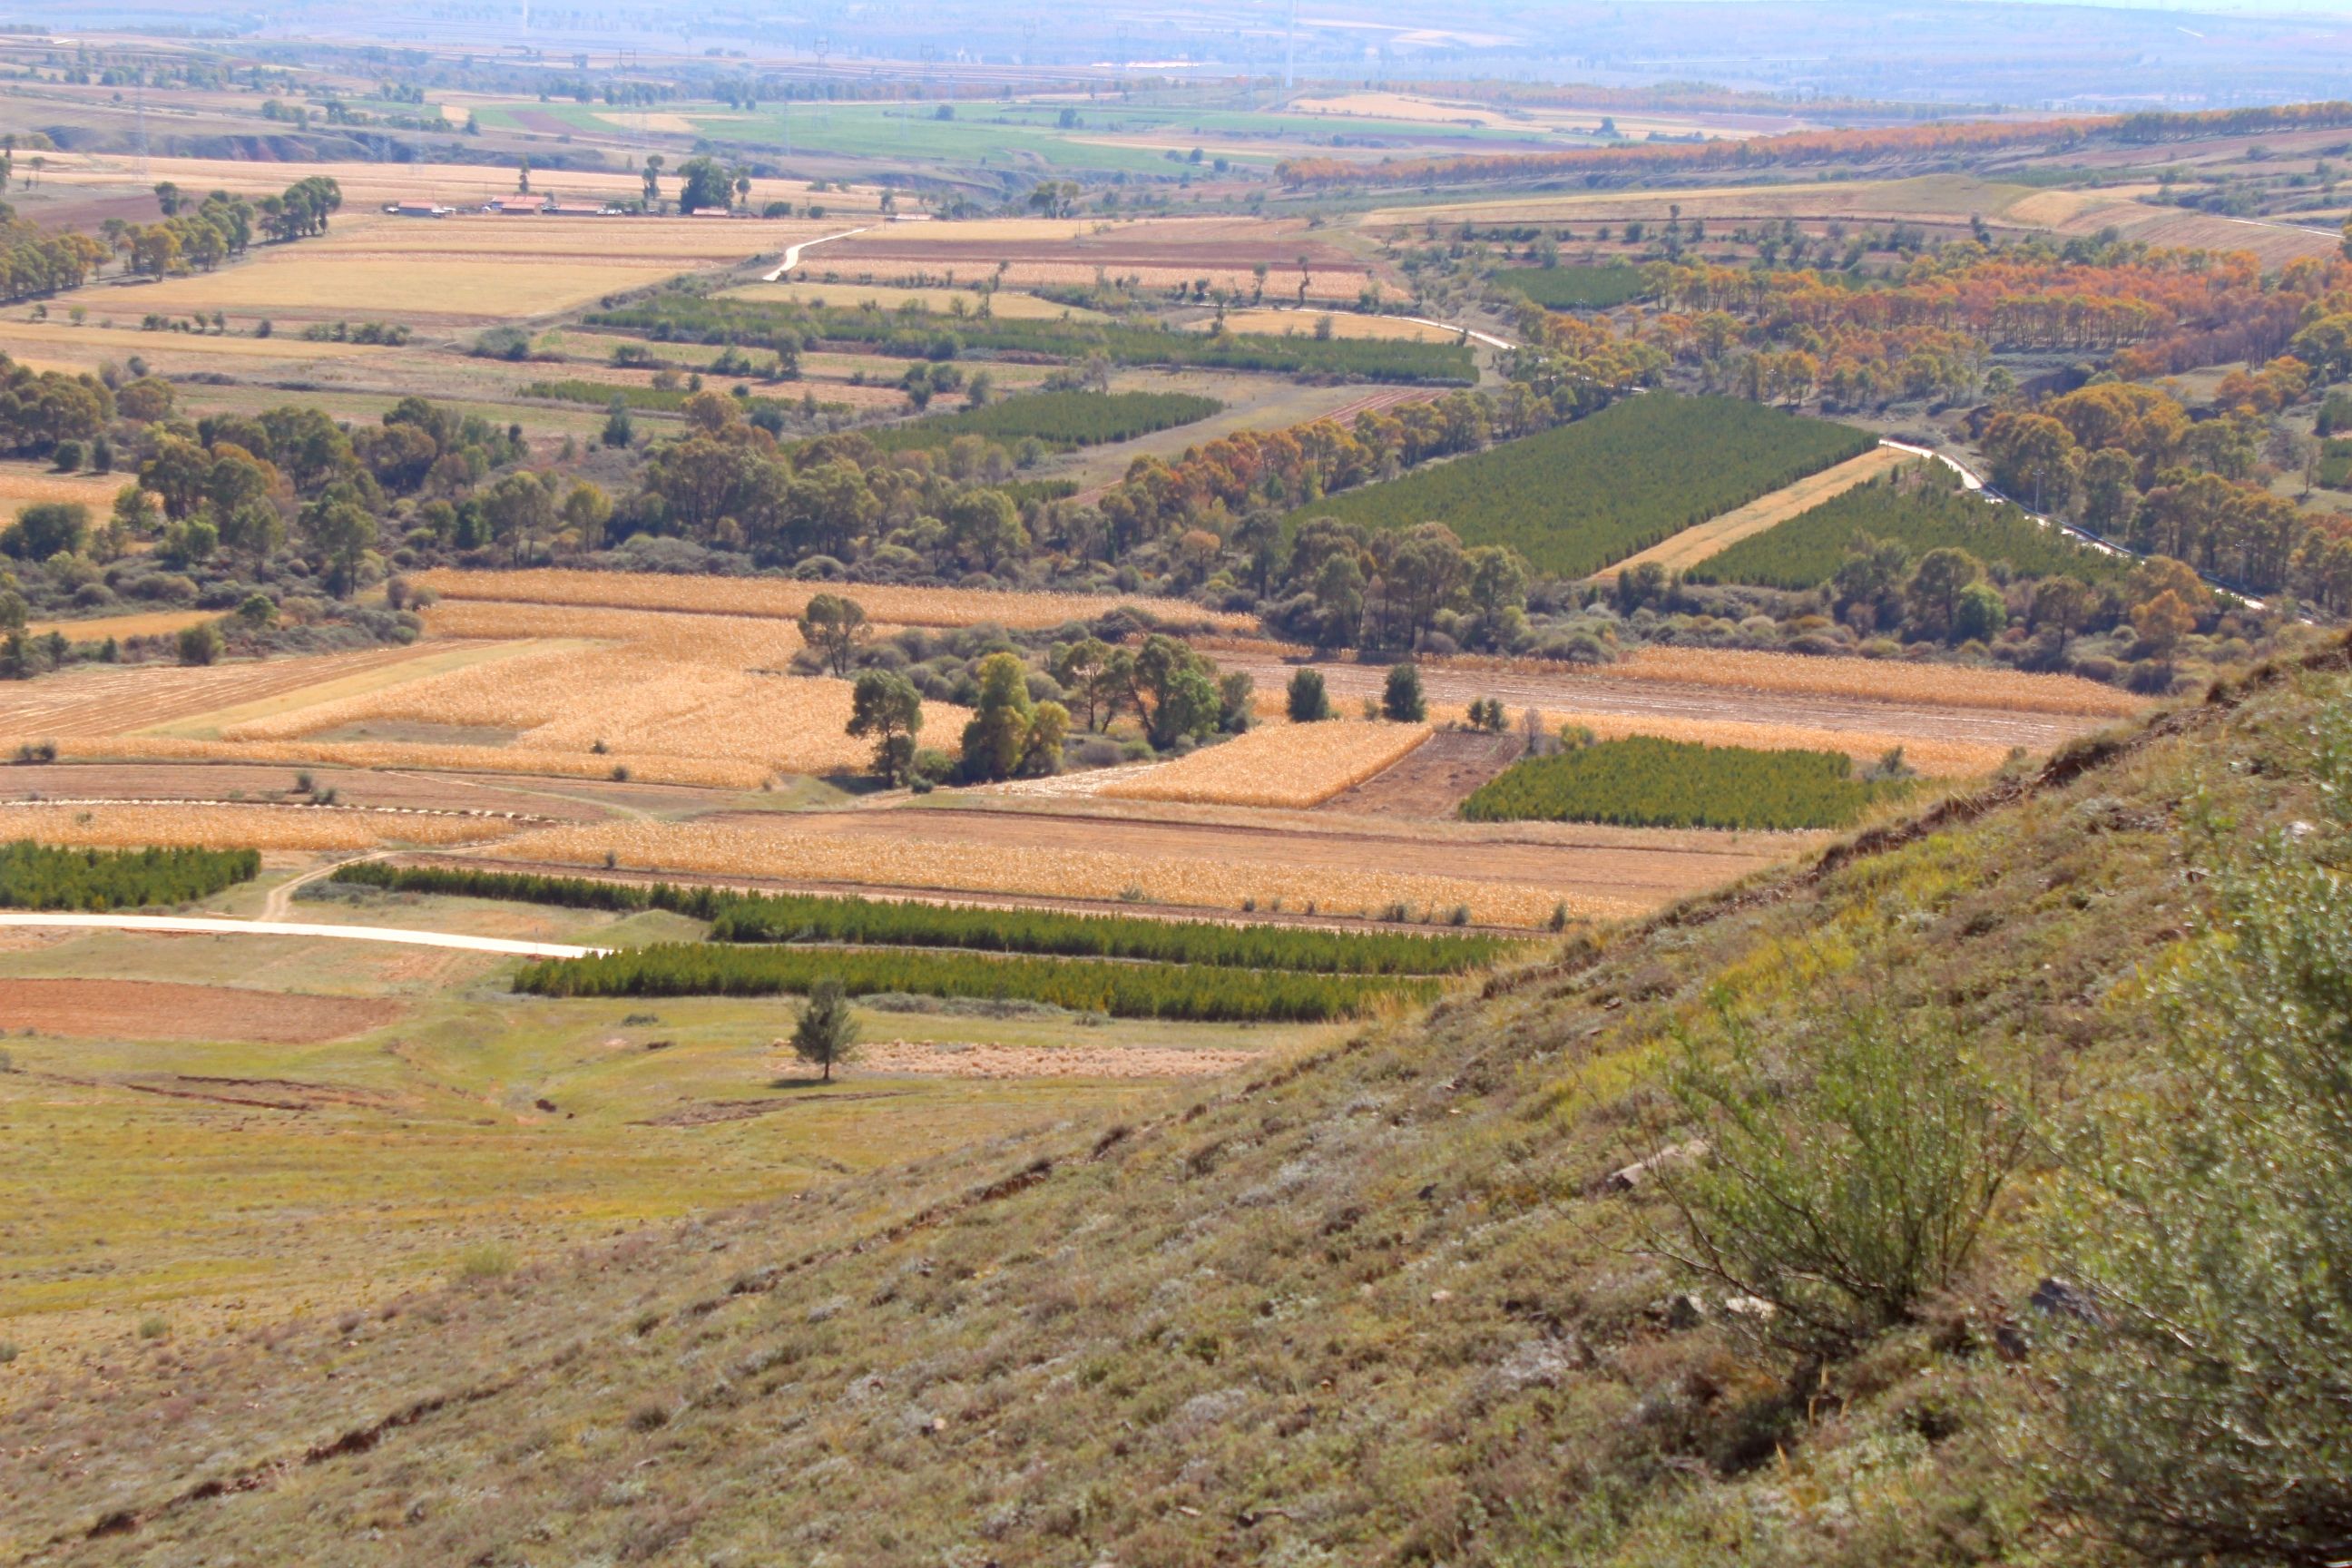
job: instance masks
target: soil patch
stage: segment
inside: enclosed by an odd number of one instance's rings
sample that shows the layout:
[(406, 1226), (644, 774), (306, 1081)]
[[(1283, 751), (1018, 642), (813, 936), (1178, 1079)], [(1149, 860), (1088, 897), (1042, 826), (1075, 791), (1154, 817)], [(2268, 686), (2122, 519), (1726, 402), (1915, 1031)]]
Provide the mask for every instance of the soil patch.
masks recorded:
[(273, 1044), (312, 1044), (356, 1035), (396, 1020), (405, 1011), (398, 1003), (378, 999), (332, 997), (173, 983), (76, 979), (0, 979), (0, 1026), (65, 1037), (142, 1040), (218, 1040)]
[(1463, 799), (1526, 754), (1523, 736), (1442, 730), (1386, 770), (1323, 803), (1317, 810), (1338, 815), (1420, 818), (1451, 818)]

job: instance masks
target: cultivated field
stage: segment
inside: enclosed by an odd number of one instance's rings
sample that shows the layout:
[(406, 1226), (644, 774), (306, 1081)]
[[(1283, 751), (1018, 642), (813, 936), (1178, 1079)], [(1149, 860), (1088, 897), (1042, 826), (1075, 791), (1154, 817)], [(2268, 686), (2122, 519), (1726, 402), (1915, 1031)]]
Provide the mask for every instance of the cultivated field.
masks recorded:
[[(1223, 319), (1226, 330), (1239, 333), (1259, 333), (1276, 336), (1315, 333), (1327, 320), (1335, 337), (1433, 342), (1453, 342), (1460, 334), (1448, 328), (1394, 316), (1367, 315), (1347, 310), (1319, 312), (1309, 310), (1261, 307), (1228, 310)], [(1199, 323), (1204, 331), (1214, 326), (1215, 317)]]
[(1428, 726), (1354, 721), (1266, 724), (1235, 739), (1119, 780), (1098, 792), (1107, 798), (1302, 809), (1317, 805), (1394, 764), (1431, 737)]
[(1595, 580), (1613, 580), (1626, 570), (1652, 563), (1670, 572), (1683, 572), (1748, 538), (1765, 531), (1838, 495), (1916, 460), (1916, 455), (1887, 447), (1878, 447), (1684, 531), (1657, 544), (1633, 554), (1595, 574)]
[(609, 607), (783, 617), (798, 616), (816, 593), (837, 593), (855, 598), (875, 621), (890, 625), (946, 626), (989, 623), (1013, 627), (1045, 627), (1097, 617), (1122, 604), (1176, 623), (1240, 630), (1255, 626), (1252, 617), (1211, 612), (1184, 601), (1125, 597), (809, 583), (781, 579), (739, 579), (554, 570), (516, 572), (437, 571), (419, 574), (415, 581), (448, 600), (479, 599), (572, 607)]
[(179, 846), (216, 848), (320, 851), (373, 848), (388, 845), (449, 846), (503, 837), (515, 831), (513, 823), (501, 817), (303, 805), (147, 803), (127, 805), (49, 801), (0, 805), (0, 841), (31, 838), (46, 844), (105, 847)]
[(0, 463), (0, 520), (12, 519), (27, 505), (56, 502), (82, 504), (90, 510), (94, 521), (102, 518), (121, 487), (131, 480), (127, 475), (58, 474), (43, 466), (19, 463)]

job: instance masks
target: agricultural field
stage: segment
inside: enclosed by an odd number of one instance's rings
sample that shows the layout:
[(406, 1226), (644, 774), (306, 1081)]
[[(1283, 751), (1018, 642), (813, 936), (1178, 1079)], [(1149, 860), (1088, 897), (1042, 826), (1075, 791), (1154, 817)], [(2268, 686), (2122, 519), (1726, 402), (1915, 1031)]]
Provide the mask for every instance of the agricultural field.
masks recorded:
[(1261, 307), (1229, 310), (1221, 317), (1202, 321), (1200, 330), (1210, 331), (1221, 321), (1227, 331), (1255, 335), (1314, 335), (1326, 330), (1339, 338), (1387, 339), (1450, 343), (1460, 336), (1456, 329), (1399, 316), (1365, 314), (1351, 310), (1316, 311), (1310, 309)]
[(1394, 765), (1431, 737), (1427, 725), (1336, 721), (1325, 723), (1274, 723), (1109, 784), (1098, 793), (1107, 798), (1300, 809), (1315, 806)]
[(1557, 310), (1607, 310), (1641, 298), (1644, 289), (1640, 268), (1622, 263), (1594, 266), (1573, 265), (1509, 268), (1497, 271), (1493, 279), (1496, 286), (1521, 295), (1538, 304)]
[(1826, 468), (1674, 535), (1660, 543), (1624, 558), (1595, 576), (1610, 580), (1630, 569), (1651, 563), (1670, 572), (1701, 572), (1697, 580), (1708, 580), (1701, 565), (1740, 542), (1826, 505), (1834, 497), (1916, 462), (1916, 457), (1898, 448), (1881, 446)]
[(1690, 563), (1684, 568), (1693, 579), (1801, 589), (1818, 586), (1834, 575), (1858, 536), (1902, 543), (1915, 558), (1941, 548), (1960, 548), (1988, 564), (2002, 562), (2021, 576), (2069, 575), (2095, 584), (2117, 580), (2130, 571), (2132, 560), (2077, 542), (2014, 507), (1997, 504), (1943, 481), (1939, 472), (1906, 475), (1857, 487)]
[(26, 506), (47, 503), (81, 504), (101, 516), (123, 484), (129, 481), (125, 477), (83, 473), (61, 474), (39, 466), (19, 463), (0, 463), (0, 521), (11, 520)]
[(1443, 521), (1467, 545), (1507, 544), (1538, 570), (1568, 576), (1586, 575), (1811, 474), (1869, 450), (1876, 442), (1859, 431), (1731, 399), (1653, 395), (1624, 401), (1582, 421), (1315, 503), (1293, 514), (1294, 522), (1324, 516), (1391, 529)]
[(1100, 320), (1099, 312), (1044, 299), (1015, 289), (992, 289), (984, 294), (972, 288), (911, 288), (837, 281), (813, 281), (798, 273), (776, 282), (754, 282), (719, 291), (716, 297), (761, 303), (781, 303), (819, 309), (834, 305), (862, 309), (868, 304), (888, 312), (911, 307), (940, 315), (979, 317), (982, 313), (1008, 320)]
[(1469, 821), (1527, 820), (1598, 822), (1627, 826), (1706, 827), (1779, 831), (1850, 826), (1877, 801), (1899, 797), (1907, 786), (1857, 778), (1844, 752), (1719, 747), (1646, 737), (1632, 737), (1573, 747), (1554, 755), (1527, 758), (1478, 789), (1461, 806)]
[(818, 592), (843, 592), (856, 599), (877, 622), (898, 626), (950, 626), (983, 623), (1026, 628), (1048, 627), (1097, 617), (1122, 604), (1156, 621), (1227, 630), (1248, 629), (1248, 617), (1213, 613), (1181, 600), (943, 588), (911, 588), (866, 584), (845, 587), (784, 580), (700, 578), (621, 573), (540, 569), (520, 572), (437, 571), (417, 574), (415, 582), (447, 601), (492, 600), (504, 605), (671, 611), (744, 616), (794, 617)]
[(976, 436), (1009, 447), (1032, 439), (1055, 450), (1118, 443), (1209, 418), (1223, 406), (1214, 400), (1183, 393), (1124, 392), (1101, 395), (1074, 392), (1043, 392), (1004, 399), (979, 407), (936, 415), (878, 432), (874, 438), (886, 450), (944, 447), (961, 436)]

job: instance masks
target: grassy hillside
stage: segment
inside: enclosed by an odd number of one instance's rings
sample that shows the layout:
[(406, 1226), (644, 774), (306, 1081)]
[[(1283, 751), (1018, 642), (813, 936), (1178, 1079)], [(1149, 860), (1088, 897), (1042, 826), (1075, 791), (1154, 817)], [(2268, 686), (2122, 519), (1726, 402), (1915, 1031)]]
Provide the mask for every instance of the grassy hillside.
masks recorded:
[[(2098, 1360), (2130, 1325), (2124, 1300), (2044, 1281), (2119, 1263), (2129, 1215), (2089, 1191), (2102, 1151), (2170, 1150), (2136, 1171), (2158, 1202), (2179, 1125), (2226, 1127), (2261, 1086), (2180, 1065), (2205, 1035), (2231, 1041), (2231, 1061), (2285, 1061), (2251, 1047), (2342, 1025), (2342, 922), (2315, 922), (2351, 833), (2324, 796), (2352, 767), (2352, 689), (2340, 654), (2154, 721), (1781, 873), (1555, 954), (1328, 1052), (1184, 1094), (1125, 1124), (1068, 1123), (350, 1316), (193, 1343), (131, 1340), (87, 1365), (1, 1378), (0, 1558), (93, 1563), (261, 1561), (950, 1563), (2085, 1563), (2131, 1560), (2110, 1532), (2171, 1547), (2193, 1521), (2151, 1519), (2142, 1500), (2209, 1497), (2261, 1543), (2216, 1561), (2323, 1561), (2351, 1515), (2341, 1356), (2323, 1376), (2304, 1347), (2352, 1342), (2340, 1302), (2304, 1315), (2266, 1292), (2291, 1275), (2341, 1287), (2351, 1261), (2339, 1225), (2216, 1248), (2262, 1330), (2263, 1415), (2283, 1441), (2252, 1447), (2221, 1384), (2198, 1384), (2189, 1444), (2154, 1442), (2116, 1413), (2136, 1363)], [(1790, 1171), (1832, 1237), (1871, 1231), (1838, 1268), (1810, 1268), (1727, 1173)], [(2318, 1192), (2343, 1173), (2352, 1114), (2301, 1140)], [(2252, 1509), (2227, 1468), (2291, 1463), (2310, 1472)], [(1969, 1226), (1888, 1227), (1888, 1216), (1931, 1211), (1945, 1173)], [(2312, 976), (2309, 1017), (2261, 999), (2292, 973)], [(2219, 904), (2251, 963), (2232, 963), (2208, 942)], [(2188, 1331), (2235, 1331), (2157, 1293)], [(2213, 1148), (2232, 1198), (2259, 1187)], [(2063, 1221), (2078, 1205), (2099, 1221), (2089, 1240)]]

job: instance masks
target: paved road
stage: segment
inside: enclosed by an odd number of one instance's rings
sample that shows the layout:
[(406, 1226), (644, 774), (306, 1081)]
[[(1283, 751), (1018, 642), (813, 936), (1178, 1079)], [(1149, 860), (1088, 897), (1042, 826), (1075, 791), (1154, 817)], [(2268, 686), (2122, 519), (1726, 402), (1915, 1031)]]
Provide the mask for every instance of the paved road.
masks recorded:
[(780, 281), (798, 266), (803, 253), (807, 248), (868, 232), (868, 226), (846, 230), (802, 241), (789, 246), (782, 254), (780, 267), (762, 276), (761, 280), (771, 282)]
[(75, 928), (193, 934), (304, 936), (425, 946), (538, 958), (572, 958), (593, 956), (609, 951), (604, 949), (405, 929), (220, 918), (94, 914), (0, 912), (0, 927)]

